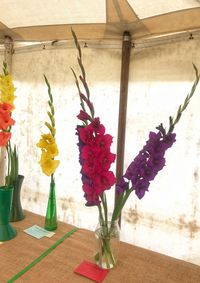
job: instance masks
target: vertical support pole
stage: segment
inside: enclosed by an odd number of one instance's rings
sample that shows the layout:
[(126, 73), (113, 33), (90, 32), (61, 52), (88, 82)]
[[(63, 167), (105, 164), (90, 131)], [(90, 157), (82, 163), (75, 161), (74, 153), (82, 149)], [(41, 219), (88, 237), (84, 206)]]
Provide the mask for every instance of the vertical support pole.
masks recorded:
[[(5, 37), (4, 46), (4, 60), (7, 64), (8, 72), (11, 73), (12, 63), (13, 45), (13, 39), (7, 36)], [(2, 148), (0, 148), (0, 187), (2, 184), (3, 186), (5, 182), (6, 170), (6, 148), (4, 147)]]
[(9, 73), (11, 74), (12, 70), (12, 62), (13, 46), (13, 41), (11, 37), (7, 36), (5, 36), (4, 47), (5, 48), (4, 51), (4, 60), (7, 64), (7, 68)]
[[(117, 155), (116, 170), (116, 174), (117, 182), (123, 174), (124, 166), (124, 153), (125, 143), (126, 123), (127, 101), (128, 91), (129, 69), (130, 58), (131, 48), (131, 36), (129, 32), (125, 31), (123, 35), (122, 52), (121, 72), (120, 93), (119, 111), (118, 122), (118, 129), (117, 150)], [(115, 202), (117, 198), (116, 192), (115, 193)], [(121, 221), (119, 219), (119, 225)]]

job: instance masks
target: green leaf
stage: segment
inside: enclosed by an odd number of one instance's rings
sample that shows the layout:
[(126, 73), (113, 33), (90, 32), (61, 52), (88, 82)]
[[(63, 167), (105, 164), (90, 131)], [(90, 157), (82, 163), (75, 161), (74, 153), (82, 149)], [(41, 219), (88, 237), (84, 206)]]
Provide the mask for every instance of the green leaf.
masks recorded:
[(187, 107), (190, 101), (190, 100), (194, 94), (197, 86), (199, 82), (200, 76), (200, 75), (196, 66), (193, 63), (193, 67), (195, 71), (195, 75), (196, 77), (191, 89), (190, 93), (187, 95), (183, 103), (184, 104), (179, 106), (179, 107), (175, 118), (169, 117), (169, 129), (167, 134), (168, 134), (172, 133), (176, 124), (177, 124), (181, 117), (183, 112)]

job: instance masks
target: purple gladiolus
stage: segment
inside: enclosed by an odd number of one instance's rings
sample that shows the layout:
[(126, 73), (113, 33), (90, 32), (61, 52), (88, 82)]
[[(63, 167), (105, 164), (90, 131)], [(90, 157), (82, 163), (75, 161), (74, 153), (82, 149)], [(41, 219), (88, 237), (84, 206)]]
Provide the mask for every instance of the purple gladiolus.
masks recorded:
[(116, 190), (117, 194), (119, 194), (126, 190), (128, 187), (128, 182), (126, 182), (124, 178), (123, 179), (123, 175), (122, 177), (118, 183), (116, 185)]
[[(165, 165), (165, 160), (164, 156), (167, 149), (170, 148), (175, 141), (176, 134), (172, 133), (163, 136), (161, 132), (156, 133), (151, 131), (149, 134), (149, 139), (143, 148), (135, 158), (131, 164), (130, 164), (125, 173), (122, 177), (118, 183), (116, 187), (117, 193), (121, 193), (128, 188), (128, 183), (131, 182), (132, 188), (135, 192), (139, 199), (140, 199), (144, 196), (146, 191), (147, 191), (151, 181), (154, 179), (157, 174)], [(128, 182), (125, 181), (127, 178)]]

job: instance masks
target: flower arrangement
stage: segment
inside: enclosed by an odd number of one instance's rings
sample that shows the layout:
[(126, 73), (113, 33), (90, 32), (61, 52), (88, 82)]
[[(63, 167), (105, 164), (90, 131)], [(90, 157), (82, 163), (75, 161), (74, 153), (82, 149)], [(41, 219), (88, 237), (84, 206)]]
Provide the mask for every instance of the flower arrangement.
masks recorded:
[(41, 150), (41, 158), (39, 162), (42, 170), (44, 174), (51, 177), (50, 188), (49, 199), (46, 216), (45, 223), (45, 229), (50, 230), (55, 230), (57, 227), (56, 203), (55, 196), (55, 181), (54, 174), (59, 165), (60, 161), (54, 159), (59, 153), (55, 137), (56, 131), (55, 122), (55, 118), (54, 116), (55, 112), (52, 93), (51, 92), (51, 87), (46, 76), (44, 75), (45, 82), (48, 88), (49, 101), (48, 99), (49, 111), (47, 112), (50, 122), (45, 122), (45, 126), (49, 129), (49, 133), (45, 134), (42, 134), (40, 139), (37, 145)]
[(3, 74), (0, 75), (0, 147), (6, 147), (8, 159), (7, 174), (6, 178), (5, 179), (5, 188), (9, 186), (9, 185), (13, 185), (17, 178), (18, 174), (18, 157), (16, 147), (12, 148), (10, 140), (12, 135), (11, 130), (12, 126), (16, 123), (15, 122), (11, 116), (12, 116), (12, 112), (14, 109), (14, 101), (16, 97), (14, 94), (16, 90), (14, 86), (12, 77), (9, 73), (7, 69), (7, 65), (4, 61), (3, 66)]
[[(95, 117), (94, 105), (91, 101), (89, 88), (86, 79), (86, 75), (82, 60), (81, 48), (73, 29), (72, 33), (78, 53), (78, 63), (82, 74), (78, 78), (72, 68), (79, 94), (81, 109), (77, 117), (83, 123), (77, 126), (76, 133), (78, 136), (79, 160), (81, 167), (81, 171), (82, 187), (86, 201), (86, 206), (97, 206), (99, 211), (99, 217), (100, 225), (104, 227), (101, 237), (101, 248), (95, 256), (95, 259), (98, 264), (102, 265), (101, 261), (105, 261), (104, 268), (111, 268), (115, 265), (115, 261), (110, 244), (111, 238), (114, 228), (114, 222), (118, 219), (127, 200), (130, 194), (134, 192), (139, 199), (143, 198), (149, 187), (151, 181), (155, 178), (157, 174), (165, 165), (165, 151), (170, 148), (176, 140), (176, 134), (173, 132), (176, 124), (179, 122), (183, 112), (187, 107), (199, 81), (200, 76), (195, 65), (193, 65), (195, 72), (196, 78), (193, 84), (191, 91), (187, 96), (183, 104), (179, 106), (177, 113), (175, 118), (169, 116), (169, 127), (167, 131), (162, 124), (155, 128), (159, 131), (149, 133), (149, 138), (144, 146), (128, 167), (125, 173), (116, 184), (116, 190), (117, 196), (111, 219), (111, 224), (109, 224), (107, 203), (105, 191), (110, 189), (116, 182), (114, 174), (110, 169), (111, 164), (115, 161), (115, 154), (110, 152), (110, 148), (112, 141), (111, 135), (105, 133), (105, 127), (100, 121), (99, 117)], [(85, 92), (85, 95), (81, 89), (79, 79)]]
[(53, 175), (59, 165), (59, 160), (55, 160), (54, 158), (58, 155), (58, 148), (56, 142), (55, 136), (56, 132), (55, 123), (55, 119), (54, 115), (55, 113), (53, 101), (53, 97), (51, 92), (51, 88), (49, 83), (45, 75), (44, 74), (44, 78), (48, 89), (49, 101), (48, 99), (49, 110), (47, 113), (50, 120), (50, 124), (49, 122), (45, 122), (45, 124), (49, 131), (50, 132), (46, 134), (42, 134), (40, 139), (38, 143), (37, 142), (37, 147), (41, 148), (41, 158), (39, 163), (40, 163), (43, 173), (53, 178)]

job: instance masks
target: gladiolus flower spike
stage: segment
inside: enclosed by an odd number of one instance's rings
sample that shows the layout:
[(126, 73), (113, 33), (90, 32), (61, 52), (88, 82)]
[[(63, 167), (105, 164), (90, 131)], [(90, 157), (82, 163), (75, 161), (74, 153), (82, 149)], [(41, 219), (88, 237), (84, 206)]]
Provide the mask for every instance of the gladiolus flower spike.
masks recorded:
[[(105, 191), (111, 188), (116, 182), (114, 174), (110, 169), (111, 164), (115, 161), (116, 155), (110, 152), (110, 147), (112, 143), (112, 136), (106, 134), (105, 126), (100, 122), (100, 118), (95, 116), (93, 104), (90, 99), (90, 93), (86, 79), (86, 73), (82, 61), (81, 48), (74, 31), (72, 29), (72, 34), (78, 52), (78, 56), (77, 60), (82, 74), (78, 78), (72, 68), (79, 95), (81, 109), (77, 117), (83, 124), (76, 127), (76, 133), (78, 136), (79, 160), (81, 166), (82, 186), (87, 206), (98, 206), (100, 219), (106, 226), (108, 218), (107, 211), (107, 204)], [(151, 131), (149, 134), (149, 138), (144, 146), (130, 164), (124, 174), (119, 180), (116, 186), (117, 197), (114, 209), (112, 215), (112, 220), (117, 220), (131, 192), (135, 191), (136, 196), (140, 199), (143, 198), (149, 187), (151, 181), (155, 178), (157, 174), (165, 165), (165, 151), (170, 148), (176, 140), (176, 134), (173, 133), (175, 126), (179, 121), (183, 112), (187, 107), (198, 85), (200, 76), (195, 65), (193, 64), (196, 77), (191, 90), (185, 99), (183, 105), (180, 105), (175, 118), (169, 117), (169, 127), (167, 131), (164, 127), (162, 123), (156, 127), (157, 132)], [(84, 90), (84, 93), (80, 88), (79, 79)]]

